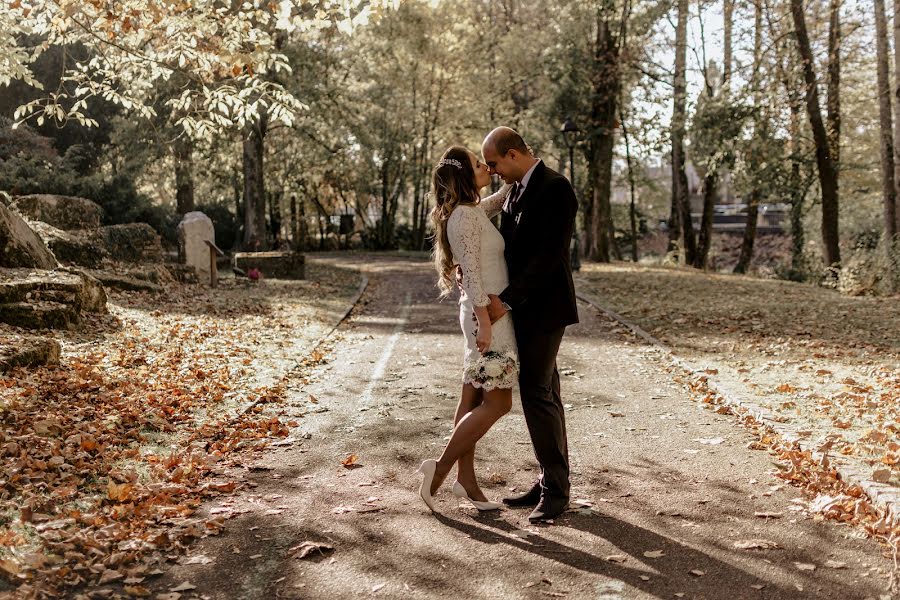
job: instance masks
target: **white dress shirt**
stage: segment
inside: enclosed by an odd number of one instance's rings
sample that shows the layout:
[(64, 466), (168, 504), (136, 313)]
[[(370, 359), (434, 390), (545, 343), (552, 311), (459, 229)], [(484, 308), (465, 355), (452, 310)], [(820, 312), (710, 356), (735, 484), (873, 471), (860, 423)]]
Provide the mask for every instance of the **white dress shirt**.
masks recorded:
[(526, 173), (518, 184), (516, 191), (516, 195), (512, 202), (513, 204), (521, 198), (536, 167), (542, 160), (538, 158), (531, 167)]

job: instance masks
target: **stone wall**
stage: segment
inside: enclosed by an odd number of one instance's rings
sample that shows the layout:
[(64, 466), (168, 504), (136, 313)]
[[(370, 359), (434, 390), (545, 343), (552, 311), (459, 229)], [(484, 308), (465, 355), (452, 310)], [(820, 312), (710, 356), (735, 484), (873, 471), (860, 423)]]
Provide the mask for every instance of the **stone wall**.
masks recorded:
[(242, 270), (246, 273), (255, 268), (260, 272), (263, 278), (292, 279), (305, 279), (305, 256), (299, 253), (289, 252), (252, 252), (248, 253), (237, 253), (234, 257), (234, 266)]
[(97, 203), (84, 198), (44, 194), (29, 195), (13, 197), (11, 207), (21, 214), (25, 218), (35, 221), (41, 221), (60, 229), (67, 231), (72, 230), (95, 229), (100, 227), (103, 215), (103, 209)]
[(92, 233), (92, 239), (101, 245), (109, 254), (112, 259), (127, 262), (156, 262), (162, 260), (162, 247), (160, 237), (150, 225), (145, 223), (129, 223), (102, 227)]
[(40, 221), (32, 221), (28, 223), (40, 237), (62, 264), (71, 264), (89, 268), (98, 268), (104, 258), (108, 256), (106, 249), (100, 245), (96, 239), (92, 239), (92, 233), (88, 231), (65, 231)]
[(58, 264), (56, 259), (41, 239), (31, 228), (21, 216), (0, 203), (0, 267), (50, 269), (54, 269)]
[(106, 313), (107, 297), (102, 284), (95, 278), (83, 272), (65, 269), (46, 271), (27, 269), (0, 269), (0, 321), (14, 326), (35, 329), (55, 329), (70, 328), (80, 323), (82, 312)]

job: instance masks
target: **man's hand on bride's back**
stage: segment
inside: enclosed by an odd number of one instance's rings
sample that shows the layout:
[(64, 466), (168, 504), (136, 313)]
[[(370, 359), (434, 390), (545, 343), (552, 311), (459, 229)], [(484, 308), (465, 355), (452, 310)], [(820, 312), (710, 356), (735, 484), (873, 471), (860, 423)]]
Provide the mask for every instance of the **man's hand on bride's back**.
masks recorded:
[(490, 303), (488, 306), (488, 312), (491, 323), (495, 323), (508, 312), (503, 306), (502, 302), (498, 295), (489, 294), (488, 296)]

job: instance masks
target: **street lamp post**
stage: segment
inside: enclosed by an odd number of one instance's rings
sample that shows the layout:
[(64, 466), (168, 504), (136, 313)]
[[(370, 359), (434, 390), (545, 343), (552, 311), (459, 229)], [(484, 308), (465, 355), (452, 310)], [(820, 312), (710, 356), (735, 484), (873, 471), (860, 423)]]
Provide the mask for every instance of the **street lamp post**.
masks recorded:
[[(572, 120), (571, 117), (566, 117), (560, 128), (562, 134), (569, 151), (570, 181), (574, 191), (576, 189), (575, 185), (574, 158), (574, 150), (576, 141), (576, 137), (580, 130)], [(580, 270), (580, 258), (579, 237), (576, 228), (573, 232), (572, 241), (570, 247), (570, 258), (571, 268), (575, 271)]]

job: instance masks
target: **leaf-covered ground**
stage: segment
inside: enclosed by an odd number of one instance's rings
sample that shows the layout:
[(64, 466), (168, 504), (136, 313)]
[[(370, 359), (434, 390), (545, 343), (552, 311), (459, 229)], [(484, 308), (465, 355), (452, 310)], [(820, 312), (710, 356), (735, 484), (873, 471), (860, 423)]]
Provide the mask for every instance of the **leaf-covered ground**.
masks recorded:
[[(314, 344), (340, 319), (359, 287), (359, 274), (312, 261), (305, 281), (223, 281), (218, 289), (173, 285), (161, 294), (110, 291), (109, 315), (93, 317), (78, 332), (53, 332), (63, 347), (60, 366), (8, 372), (0, 380), (0, 573), (18, 596), (54, 597), (86, 584), (118, 582), (127, 596), (141, 597), (149, 594), (142, 582), (157, 571), (155, 566), (192, 539), (216, 533), (222, 525), (222, 519), (193, 517), (202, 497), (231, 492), (236, 483), (216, 476), (217, 464), (236, 452), (250, 451), (286, 434), (298, 423), (262, 413), (262, 405), (278, 402), (291, 387), (301, 385), (304, 366), (322, 359)], [(0, 325), (0, 336), (13, 337), (22, 332)]]
[[(900, 487), (900, 298), (849, 297), (818, 287), (781, 281), (698, 272), (688, 269), (586, 264), (579, 276), (579, 288), (593, 295), (607, 307), (650, 332), (681, 357), (707, 370), (709, 377), (758, 406), (768, 410), (814, 447), (828, 451), (873, 481)], [(793, 465), (794, 470), (812, 467), (808, 456)], [(702, 382), (692, 382), (702, 392)]]

